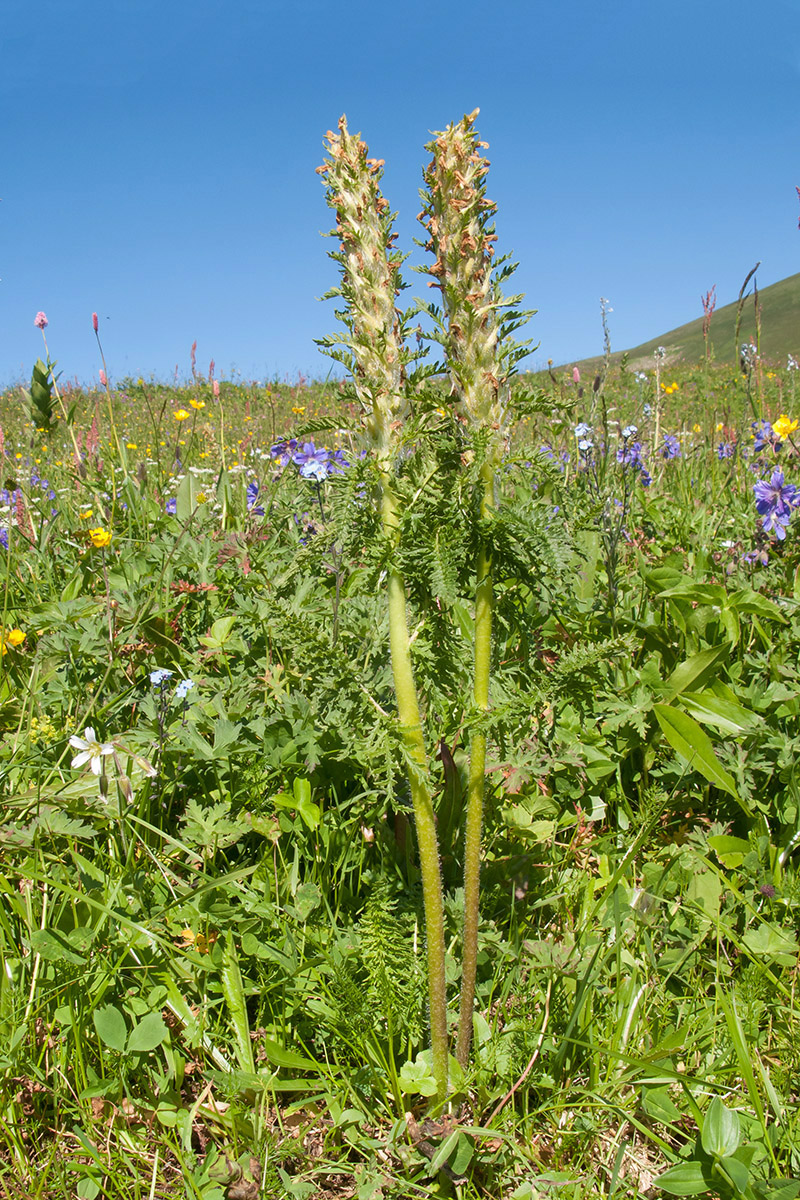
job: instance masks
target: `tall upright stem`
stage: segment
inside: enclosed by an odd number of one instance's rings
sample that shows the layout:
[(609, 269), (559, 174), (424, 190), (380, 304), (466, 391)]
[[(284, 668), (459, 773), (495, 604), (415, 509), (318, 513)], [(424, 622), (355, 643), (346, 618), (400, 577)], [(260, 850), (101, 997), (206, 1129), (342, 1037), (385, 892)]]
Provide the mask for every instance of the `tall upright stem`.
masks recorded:
[[(415, 822), (421, 872), (427, 945), (427, 963), (433, 1072), (437, 1087), (437, 1098), (441, 1103), (446, 1099), (448, 1080), (448, 1050), (445, 967), (444, 913), (438, 842), (428, 772), (428, 765), (410, 650), (404, 579), (400, 571), (390, 565), (388, 580), (388, 599), (391, 659), (402, 739), (409, 756), (408, 776)], [(384, 532), (392, 545), (396, 543), (398, 530), (396, 500), (388, 478), (384, 475), (381, 513)]]
[[(481, 842), (485, 786), (486, 733), (476, 728), (471, 737), (465, 831), (464, 913), (464, 939), (459, 1023), (455, 1056), (463, 1067), (468, 1063), (471, 1043), (476, 977), (480, 886)], [(491, 554), (484, 535), (478, 557), (476, 583), (473, 696), (475, 708), (480, 714), (486, 712), (489, 706), (493, 589)], [(489, 462), (482, 467), (480, 513), (482, 521), (489, 519), (494, 507), (494, 472)]]

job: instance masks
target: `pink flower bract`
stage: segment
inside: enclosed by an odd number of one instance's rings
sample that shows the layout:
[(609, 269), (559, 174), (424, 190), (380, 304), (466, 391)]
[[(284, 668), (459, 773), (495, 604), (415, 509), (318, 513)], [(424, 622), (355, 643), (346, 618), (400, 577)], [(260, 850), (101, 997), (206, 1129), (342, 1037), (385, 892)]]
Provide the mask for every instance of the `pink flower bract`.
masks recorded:
[(42, 311), (38, 311), (33, 322), (37, 328), (44, 330), (48, 324), (48, 320), (45, 313)]
[(92, 323), (93, 329), (96, 334), (98, 333), (98, 316), (96, 312), (92, 312)]

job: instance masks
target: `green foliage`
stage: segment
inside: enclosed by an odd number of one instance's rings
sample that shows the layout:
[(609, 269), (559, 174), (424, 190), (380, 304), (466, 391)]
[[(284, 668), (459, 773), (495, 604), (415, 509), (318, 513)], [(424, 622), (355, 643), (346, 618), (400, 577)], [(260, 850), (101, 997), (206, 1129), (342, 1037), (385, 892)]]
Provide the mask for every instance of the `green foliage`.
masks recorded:
[(30, 388), (24, 392), (25, 403), (29, 419), (37, 430), (51, 434), (56, 416), (54, 390), (56, 377), (54, 373), (55, 364), (44, 363), (38, 358), (33, 368)]

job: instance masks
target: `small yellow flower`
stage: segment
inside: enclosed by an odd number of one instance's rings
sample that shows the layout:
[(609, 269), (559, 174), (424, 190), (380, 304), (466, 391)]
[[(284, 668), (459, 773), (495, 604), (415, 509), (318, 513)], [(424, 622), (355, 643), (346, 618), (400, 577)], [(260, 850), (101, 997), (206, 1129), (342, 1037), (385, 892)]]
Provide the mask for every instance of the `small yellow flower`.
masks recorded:
[(291, 410), (293, 414), (298, 415), (303, 415), (305, 412), (305, 406), (293, 406)]
[(716, 425), (715, 430), (717, 432), (722, 432), (724, 429), (724, 424), (720, 422)]
[(136, 450), (134, 449), (138, 449), (138, 447), (137, 443), (133, 442), (127, 442), (126, 444), (126, 448)]
[(201, 491), (201, 492), (197, 493), (196, 499), (198, 504), (206, 503), (207, 497), (205, 493)]
[(5, 639), (9, 645), (16, 647), (22, 644), (26, 637), (25, 632), (18, 628), (14, 628), (7, 634)]
[(702, 432), (701, 426), (698, 424), (694, 424), (693, 427), (693, 432), (697, 434)]
[(89, 534), (92, 544), (95, 548), (105, 548), (111, 543), (112, 535), (110, 531), (105, 530), (101, 527), (97, 527), (89, 530)]
[(86, 520), (92, 518), (93, 514), (93, 510), (90, 508), (81, 511), (79, 515), (81, 520)]
[(21, 452), (17, 452), (14, 457), (18, 460), (21, 460), (23, 456)]
[(205, 403), (203, 400), (193, 399), (189, 402), (192, 408), (199, 411), (205, 408)]
[(208, 954), (210, 950), (218, 939), (218, 935), (216, 931), (210, 931), (207, 936), (200, 932), (196, 934), (188, 927), (181, 931), (181, 937), (186, 947), (192, 946), (201, 954)]
[(773, 424), (772, 428), (774, 433), (780, 438), (785, 440), (797, 429), (799, 423), (796, 418), (793, 422), (787, 414), (781, 414)]
[(182, 408), (174, 411), (173, 416), (176, 421), (183, 421), (189, 418), (190, 414), (186, 409)]

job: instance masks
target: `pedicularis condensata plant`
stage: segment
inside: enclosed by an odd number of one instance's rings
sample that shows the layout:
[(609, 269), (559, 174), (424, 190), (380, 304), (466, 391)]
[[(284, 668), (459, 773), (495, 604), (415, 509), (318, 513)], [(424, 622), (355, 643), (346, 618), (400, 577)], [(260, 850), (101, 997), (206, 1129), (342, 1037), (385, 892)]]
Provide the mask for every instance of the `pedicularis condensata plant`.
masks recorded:
[(433, 157), (424, 175), (422, 220), (436, 261), (427, 271), (442, 294), (442, 306), (419, 304), (405, 316), (397, 308), (403, 258), (394, 248), (393, 217), (379, 187), (383, 160), (369, 159), (366, 143), (348, 133), (345, 119), (326, 137), (328, 157), (319, 170), (326, 180), (328, 204), (335, 210), (340, 250), (331, 255), (341, 266), (341, 285), (330, 294), (343, 297), (346, 307), (337, 314), (348, 332), (323, 340), (323, 348), (350, 370), (376, 454), (380, 482), (382, 528), (389, 547), (388, 592), (391, 656), (400, 725), (409, 760), (408, 774), (419, 848), (426, 924), (433, 1069), (439, 1101), (446, 1097), (448, 1072), (442, 885), (428, 762), (411, 659), (404, 578), (392, 562), (401, 532), (394, 471), (401, 432), (411, 412), (412, 393), (405, 368), (414, 356), (405, 347), (405, 333), (411, 317), (424, 310), (434, 323), (431, 337), (443, 346), (454, 417), (472, 440), (469, 455), (478, 465), (479, 550), (476, 569), (473, 711), (465, 837), (465, 902), (464, 955), (457, 1055), (463, 1065), (468, 1059), (472, 1028), (476, 972), (481, 836), (487, 739), (481, 720), (488, 709), (493, 605), (491, 521), (495, 506), (495, 473), (502, 457), (508, 381), (517, 361), (528, 351), (509, 336), (530, 314), (513, 310), (520, 297), (503, 298), (499, 283), (515, 269), (503, 259), (493, 264), (495, 233), (490, 219), (496, 207), (485, 195), (485, 178), (489, 167), (473, 124), (478, 110), (436, 136), (427, 147)]
[(387, 575), (391, 660), (402, 737), (409, 757), (408, 775), (419, 849), (426, 928), (428, 978), (433, 1064), (439, 1100), (444, 1100), (447, 1089), (448, 1065), (443, 898), (438, 846), (427, 756), (411, 659), (404, 578), (393, 562), (399, 531), (394, 469), (400, 429), (410, 410), (405, 366), (411, 356), (404, 349), (404, 321), (397, 310), (402, 256), (393, 249), (392, 215), (379, 187), (382, 163), (368, 157), (367, 145), (357, 136), (350, 136), (343, 116), (336, 133), (329, 131), (326, 138), (329, 157), (319, 170), (326, 180), (328, 204), (335, 210), (340, 249), (331, 256), (341, 265), (341, 286), (330, 294), (343, 296), (346, 306), (338, 315), (347, 328), (347, 335), (326, 339), (324, 348), (350, 369), (366, 419), (367, 430), (376, 452), (381, 494), (381, 521), (389, 552)]
[[(515, 268), (502, 257), (493, 270), (495, 233), (491, 219), (497, 206), (486, 197), (485, 181), (490, 165), (480, 151), (487, 148), (474, 127), (477, 110), (437, 135), (425, 148), (434, 156), (424, 174), (423, 209), (419, 216), (430, 237), (424, 246), (435, 255), (434, 265), (426, 269), (441, 292), (442, 306), (424, 305), (434, 324), (434, 338), (443, 346), (452, 387), (451, 401), (457, 415), (471, 427), (474, 444), (482, 457), (478, 479), (480, 530), (476, 576), (473, 699), (477, 717), (489, 708), (493, 595), (490, 521), (494, 510), (495, 472), (502, 455), (505, 410), (508, 398), (508, 380), (517, 361), (528, 352), (525, 344), (515, 343), (509, 335), (532, 314), (513, 309), (521, 297), (503, 298), (500, 284)], [(456, 1054), (462, 1066), (468, 1061), (472, 1030), (477, 956), (481, 832), (485, 789), (486, 733), (477, 727), (471, 735), (465, 835), (465, 923), (460, 1017)]]

